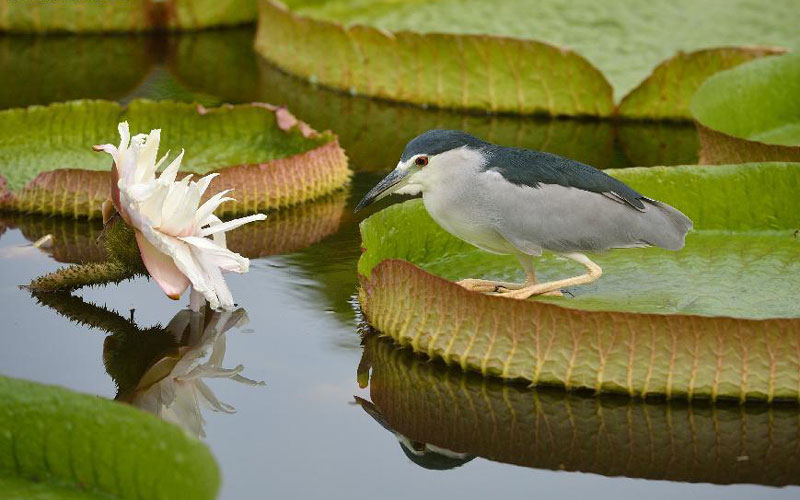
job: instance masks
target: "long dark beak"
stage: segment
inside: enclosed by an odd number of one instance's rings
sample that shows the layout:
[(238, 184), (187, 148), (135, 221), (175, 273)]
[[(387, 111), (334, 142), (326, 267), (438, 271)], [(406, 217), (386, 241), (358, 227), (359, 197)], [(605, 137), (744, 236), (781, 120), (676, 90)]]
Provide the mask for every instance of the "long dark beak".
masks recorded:
[(392, 193), (390, 191), (411, 173), (406, 170), (395, 169), (368, 192), (355, 208), (354, 213), (358, 212), (367, 206), (387, 195)]

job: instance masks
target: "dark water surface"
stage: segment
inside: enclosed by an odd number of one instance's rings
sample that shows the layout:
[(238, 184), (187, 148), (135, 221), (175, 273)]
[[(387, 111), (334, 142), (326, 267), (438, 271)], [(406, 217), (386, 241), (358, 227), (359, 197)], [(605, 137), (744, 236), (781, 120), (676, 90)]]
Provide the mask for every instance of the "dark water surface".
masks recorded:
[[(174, 388), (190, 401), (208, 400), (219, 409), (237, 408), (234, 414), (201, 406), (202, 425), (191, 403), (183, 413), (162, 415), (204, 434), (223, 471), (222, 500), (269, 498), (611, 498), (797, 498), (800, 488), (768, 486), (800, 483), (800, 415), (795, 408), (649, 404), (617, 398), (594, 398), (555, 391), (533, 391), (468, 375), (419, 359), (363, 332), (353, 301), (360, 241), (352, 205), (395, 163), (405, 142), (422, 130), (437, 127), (462, 128), (495, 141), (560, 152), (603, 168), (695, 162), (697, 141), (692, 125), (622, 124), (480, 116), (419, 109), (336, 94), (293, 79), (260, 62), (250, 49), (252, 31), (234, 30), (173, 37), (0, 38), (0, 106), (7, 107), (83, 97), (129, 100), (138, 97), (196, 100), (208, 104), (261, 100), (284, 105), (315, 127), (336, 130), (357, 174), (347, 191), (307, 205), (272, 214), (268, 220), (230, 234), (230, 247), (252, 258), (250, 274), (226, 278), (249, 320), (214, 338), (203, 338), (203, 331), (177, 338), (165, 327), (185, 304), (166, 300), (156, 285), (141, 279), (115, 286), (35, 299), (17, 286), (66, 263), (103, 259), (103, 251), (94, 243), (100, 229), (96, 223), (0, 213), (0, 312), (3, 316), (0, 373), (153, 406), (137, 386), (157, 360), (212, 350), (223, 368), (243, 367), (236, 377), (204, 380), (214, 397), (196, 379), (179, 381)], [(55, 247), (41, 251), (28, 244), (46, 234), (54, 234)], [(754, 483), (724, 486), (709, 483)]]

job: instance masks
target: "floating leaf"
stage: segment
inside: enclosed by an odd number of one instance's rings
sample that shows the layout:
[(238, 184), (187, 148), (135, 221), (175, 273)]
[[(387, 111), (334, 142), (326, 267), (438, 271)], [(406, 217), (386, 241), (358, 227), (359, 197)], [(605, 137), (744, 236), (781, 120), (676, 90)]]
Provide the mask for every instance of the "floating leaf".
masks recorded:
[[(358, 266), (362, 279), (361, 302), (368, 320), (379, 330), (423, 353), (487, 374), (551, 384), (633, 394), (746, 399), (800, 398), (800, 358), (791, 346), (800, 346), (800, 323), (796, 308), (800, 295), (793, 278), (800, 273), (800, 241), (792, 234), (800, 224), (800, 200), (794, 195), (800, 187), (800, 164), (748, 164), (731, 166), (628, 169), (611, 173), (640, 191), (677, 206), (693, 219), (697, 230), (689, 234), (686, 248), (678, 253), (654, 249), (617, 250), (595, 257), (606, 273), (593, 285), (575, 288), (573, 298), (518, 301), (468, 292), (435, 274), (450, 279), (472, 277), (524, 279), (513, 258), (488, 255), (445, 233), (431, 220), (419, 199), (391, 207), (362, 222), (363, 254)], [(545, 280), (581, 272), (552, 257), (544, 257), (538, 267)]]
[(800, 54), (790, 54), (754, 61), (718, 74), (707, 80), (698, 90), (692, 100), (691, 111), (696, 121), (701, 143), (701, 162), (710, 164), (777, 160), (800, 161)]
[(724, 484), (745, 483), (779, 486), (800, 484), (796, 472), (800, 464), (796, 450), (800, 442), (797, 427), (797, 408), (783, 406), (757, 407), (728, 404), (709, 405), (696, 402), (645, 402), (619, 397), (594, 397), (556, 390), (528, 389), (431, 363), (374, 336), (365, 340), (363, 368), (372, 368), (369, 384), (372, 407), (364, 406), (390, 430), (416, 446), (416, 451), (427, 445), (433, 450), (430, 454), (479, 456), (495, 461), (541, 469), (574, 471), (646, 479)]
[(627, 118), (658, 120), (685, 120), (691, 116), (689, 106), (692, 96), (700, 85), (710, 76), (720, 71), (734, 67), (756, 58), (783, 53), (786, 50), (766, 47), (726, 47), (722, 48), (705, 49), (689, 53), (681, 52), (657, 66), (650, 76), (623, 98), (618, 107), (618, 114)]
[(163, 30), (181, 30), (233, 25), (251, 22), (255, 19), (255, 4), (249, 0), (132, 0), (118, 3), (112, 2), (67, 3), (35, 2), (26, 4), (10, 1), (4, 2), (0, 11), (0, 32), (29, 33), (64, 32), (86, 33)]
[[(138, 410), (92, 396), (80, 394), (61, 388), (10, 378), (0, 377), (0, 463), (0, 483), (21, 493), (28, 492), (41, 498), (66, 498), (60, 492), (74, 490), (67, 498), (104, 498), (131, 499), (146, 498), (199, 500), (215, 498), (219, 485), (219, 473), (213, 457), (203, 444), (176, 427)], [(38, 483), (30, 486), (24, 484), (23, 480)]]
[[(681, 123), (668, 124), (616, 123), (609, 121), (554, 119), (549, 117), (526, 117), (480, 114), (468, 114), (438, 109), (426, 109), (387, 101), (347, 95), (314, 85), (285, 73), (257, 58), (251, 49), (252, 41), (250, 31), (186, 33), (176, 39), (170, 58), (170, 69), (182, 83), (195, 92), (216, 96), (223, 101), (260, 101), (281, 103), (320, 128), (335, 130), (352, 163), (358, 170), (381, 171), (387, 169), (384, 158), (398, 158), (407, 142), (422, 132), (433, 128), (460, 129), (499, 144), (543, 150), (566, 155), (599, 168), (626, 167), (636, 165), (693, 164), (697, 162), (697, 133), (693, 125)], [(231, 78), (229, 67), (240, 68), (235, 79)]]
[(128, 120), (133, 131), (162, 128), (162, 150), (170, 149), (175, 154), (183, 147), (188, 152), (181, 171), (199, 174), (219, 171), (221, 175), (214, 181), (215, 190), (234, 188), (239, 202), (223, 205), (222, 214), (253, 212), (295, 204), (330, 193), (348, 182), (350, 174), (346, 157), (333, 134), (315, 132), (284, 109), (262, 104), (231, 106), (209, 109), (181, 103), (137, 100), (124, 109), (109, 101), (76, 101), (43, 107), (0, 111), (0, 174), (7, 179), (11, 192), (1, 200), (6, 207), (17, 210), (74, 216), (99, 217), (101, 204), (109, 195), (110, 158), (90, 151), (93, 144), (117, 143), (116, 128), (117, 121)]
[[(269, 61), (291, 73), (340, 90), (423, 105), (502, 112), (608, 116), (614, 111), (614, 95), (618, 98), (633, 90), (658, 64), (680, 52), (718, 47), (762, 45), (795, 48), (800, 46), (795, 30), (800, 15), (792, 1), (780, 0), (765, 8), (756, 0), (694, 2), (659, 0), (632, 8), (629, 1), (604, 2), (602, 6), (588, 0), (513, 0), (499, 4), (473, 0), (396, 2), (389, 0), (369, 3), (369, 8), (360, 0), (317, 1), (287, 0), (288, 9), (274, 0), (261, 0), (257, 49)], [(716, 64), (696, 65), (702, 57), (677, 58), (670, 64), (667, 73), (683, 72), (670, 88), (674, 95), (687, 96)], [(638, 116), (645, 109), (653, 109), (657, 103), (645, 102), (645, 97), (661, 98), (644, 89), (629, 107)], [(671, 107), (684, 110), (686, 100), (676, 100)], [(676, 112), (672, 117), (690, 118)]]
[[(611, 87), (601, 73), (585, 59), (573, 51), (536, 41), (481, 34), (418, 33), (409, 31), (391, 31), (366, 25), (343, 26), (339, 21), (350, 22), (348, 18), (333, 20), (310, 15), (314, 4), (295, 2), (294, 7), (306, 6), (302, 13), (295, 13), (273, 0), (262, 0), (260, 4), (260, 24), (255, 46), (263, 56), (285, 70), (338, 89), (372, 96), (446, 108), (474, 109), (501, 112), (607, 116), (614, 110)], [(371, 6), (369, 10), (386, 12), (385, 6)], [(418, 8), (426, 4), (414, 3)]]

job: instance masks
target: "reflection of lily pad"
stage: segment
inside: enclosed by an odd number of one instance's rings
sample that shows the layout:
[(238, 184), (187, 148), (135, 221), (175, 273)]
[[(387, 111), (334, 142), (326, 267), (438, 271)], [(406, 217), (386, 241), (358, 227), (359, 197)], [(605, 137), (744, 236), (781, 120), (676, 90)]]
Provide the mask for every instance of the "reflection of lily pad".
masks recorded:
[(718, 74), (706, 81), (698, 90), (692, 100), (691, 109), (700, 133), (701, 151), (701, 161), (705, 163), (728, 163), (752, 161), (800, 161), (800, 54), (791, 54), (752, 62)]
[[(284, 104), (318, 128), (335, 130), (353, 165), (359, 170), (383, 171), (390, 166), (386, 158), (396, 161), (406, 143), (421, 132), (432, 128), (461, 129), (496, 143), (563, 154), (600, 168), (623, 167), (636, 165), (696, 163), (697, 137), (695, 128), (688, 124), (650, 125), (541, 117), (524, 118), (501, 115), (467, 114), (437, 109), (424, 109), (403, 104), (347, 95), (314, 85), (287, 74), (257, 58), (252, 51), (252, 32), (245, 30), (230, 30), (223, 32), (203, 32), (179, 35), (171, 40), (170, 69), (182, 83), (196, 92), (217, 96), (223, 101), (262, 101)], [(234, 77), (228, 69), (232, 67), (238, 68)], [(618, 152), (615, 137), (624, 153)]]
[[(632, 8), (629, 1), (603, 2), (556, 0), (515, 0), (497, 4), (474, 0), (396, 2), (389, 0), (369, 3), (369, 8), (360, 0), (324, 2), (288, 0), (288, 9), (274, 0), (260, 0), (260, 27), (255, 46), (265, 58), (287, 71), (337, 89), (425, 105), (519, 113), (611, 115), (615, 106), (611, 90), (618, 98), (633, 89), (653, 68), (680, 50), (689, 51), (720, 46), (752, 45), (797, 46), (796, 28), (800, 15), (792, 1), (772, 2), (766, 9), (756, 0), (716, 0), (704, 2), (659, 0)], [(708, 67), (697, 67), (678, 58), (675, 63), (683, 71), (707, 75)], [(696, 77), (678, 79), (692, 89), (697, 83)], [(571, 49), (557, 49), (554, 44)]]
[(270, 213), (265, 221), (252, 222), (227, 234), (227, 244), (230, 249), (248, 258), (257, 258), (293, 252), (306, 248), (337, 232), (345, 209), (348, 194), (341, 192), (322, 199)]
[(251, 22), (255, 19), (255, 4), (250, 0), (138, 0), (115, 3), (95, 2), (66, 2), (62, 3), (44, 2), (19, 3), (15, 2), (5, 3), (0, 11), (0, 32), (29, 33), (62, 32), (91, 33), (106, 32), (132, 32), (156, 30), (187, 30), (218, 26), (234, 25)]
[(176, 153), (183, 147), (188, 151), (182, 170), (200, 175), (218, 170), (221, 174), (214, 184), (215, 190), (235, 188), (239, 203), (226, 205), (224, 213), (249, 212), (290, 205), (321, 196), (339, 188), (349, 180), (350, 173), (344, 153), (331, 133), (316, 133), (283, 109), (257, 104), (204, 109), (188, 103), (134, 101), (125, 109), (109, 101), (81, 101), (0, 112), (0, 172), (7, 180), (12, 194), (4, 196), (3, 204), (12, 209), (75, 216), (98, 216), (102, 202), (109, 196), (108, 175), (110, 168), (108, 158), (90, 151), (93, 144), (116, 143), (116, 122), (127, 119), (135, 131), (163, 128), (162, 145)]
[(454, 453), (477, 455), (491, 460), (540, 469), (589, 472), (610, 476), (724, 484), (749, 483), (779, 486), (800, 483), (797, 475), (798, 457), (797, 408), (774, 407), (756, 408), (734, 405), (669, 402), (645, 402), (616, 397), (588, 397), (558, 390), (534, 390), (456, 371), (411, 355), (407, 350), (398, 350), (389, 342), (371, 336), (366, 338), (364, 355), (372, 372), (369, 385), (372, 402), (390, 428), (410, 441)]
[[(147, 498), (199, 500), (215, 498), (219, 483), (219, 473), (213, 457), (204, 445), (178, 428), (138, 410), (92, 396), (79, 394), (62, 388), (9, 378), (0, 377), (0, 463), (0, 483), (11, 487), (0, 492), (0, 498), (15, 498), (13, 492), (38, 495), (42, 498), (65, 498), (61, 492), (73, 490), (66, 498), (112, 498), (124, 499)], [(23, 479), (39, 484), (25, 486)]]
[[(365, 251), (359, 263), (362, 285), (361, 300), (367, 319), (381, 331), (414, 349), (489, 374), (546, 383), (628, 393), (773, 399), (798, 397), (798, 371), (800, 360), (788, 347), (800, 343), (800, 324), (796, 308), (800, 293), (793, 280), (800, 272), (800, 242), (791, 234), (800, 224), (800, 200), (793, 195), (800, 187), (800, 164), (756, 164), (705, 168), (697, 166), (622, 170), (613, 174), (651, 196), (672, 203), (693, 218), (697, 230), (689, 235), (686, 249), (674, 253), (653, 249), (618, 250), (596, 257), (606, 273), (595, 285), (575, 289), (573, 298), (521, 302), (467, 292), (442, 278), (485, 277), (521, 278), (508, 258), (488, 255), (448, 235), (431, 220), (418, 199), (379, 212), (361, 225)], [(555, 259), (545, 258), (540, 270), (548, 278), (575, 271)], [(719, 314), (743, 319), (710, 319)], [(390, 259), (404, 259), (422, 267), (425, 271), (409, 263)]]
[(3, 89), (0, 93), (0, 108), (16, 107), (89, 97), (108, 99), (119, 99), (129, 93), (144, 79), (154, 62), (158, 50), (153, 38), (141, 36), (120, 36), (108, 37), (86, 36), (41, 37), (27, 36), (1, 36), (0, 41), (0, 72), (3, 76)]
[(51, 255), (56, 262), (71, 263), (104, 262), (107, 258), (106, 248), (99, 239), (103, 228), (101, 221), (90, 221), (70, 218), (37, 216), (7, 212), (0, 214), (0, 228), (15, 228), (20, 230), (25, 239), (32, 243), (47, 235), (53, 235), (52, 246), (42, 250)]

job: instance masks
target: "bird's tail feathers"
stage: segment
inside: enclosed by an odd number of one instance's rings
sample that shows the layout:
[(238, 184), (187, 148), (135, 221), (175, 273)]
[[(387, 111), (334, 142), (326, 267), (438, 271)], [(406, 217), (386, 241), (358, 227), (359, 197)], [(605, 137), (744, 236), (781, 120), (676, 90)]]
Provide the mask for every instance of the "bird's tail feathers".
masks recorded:
[(646, 202), (656, 208), (659, 215), (666, 224), (658, 238), (650, 243), (669, 250), (679, 250), (683, 248), (685, 244), (685, 237), (689, 230), (693, 229), (693, 222), (683, 213), (668, 204), (655, 200), (647, 199)]

